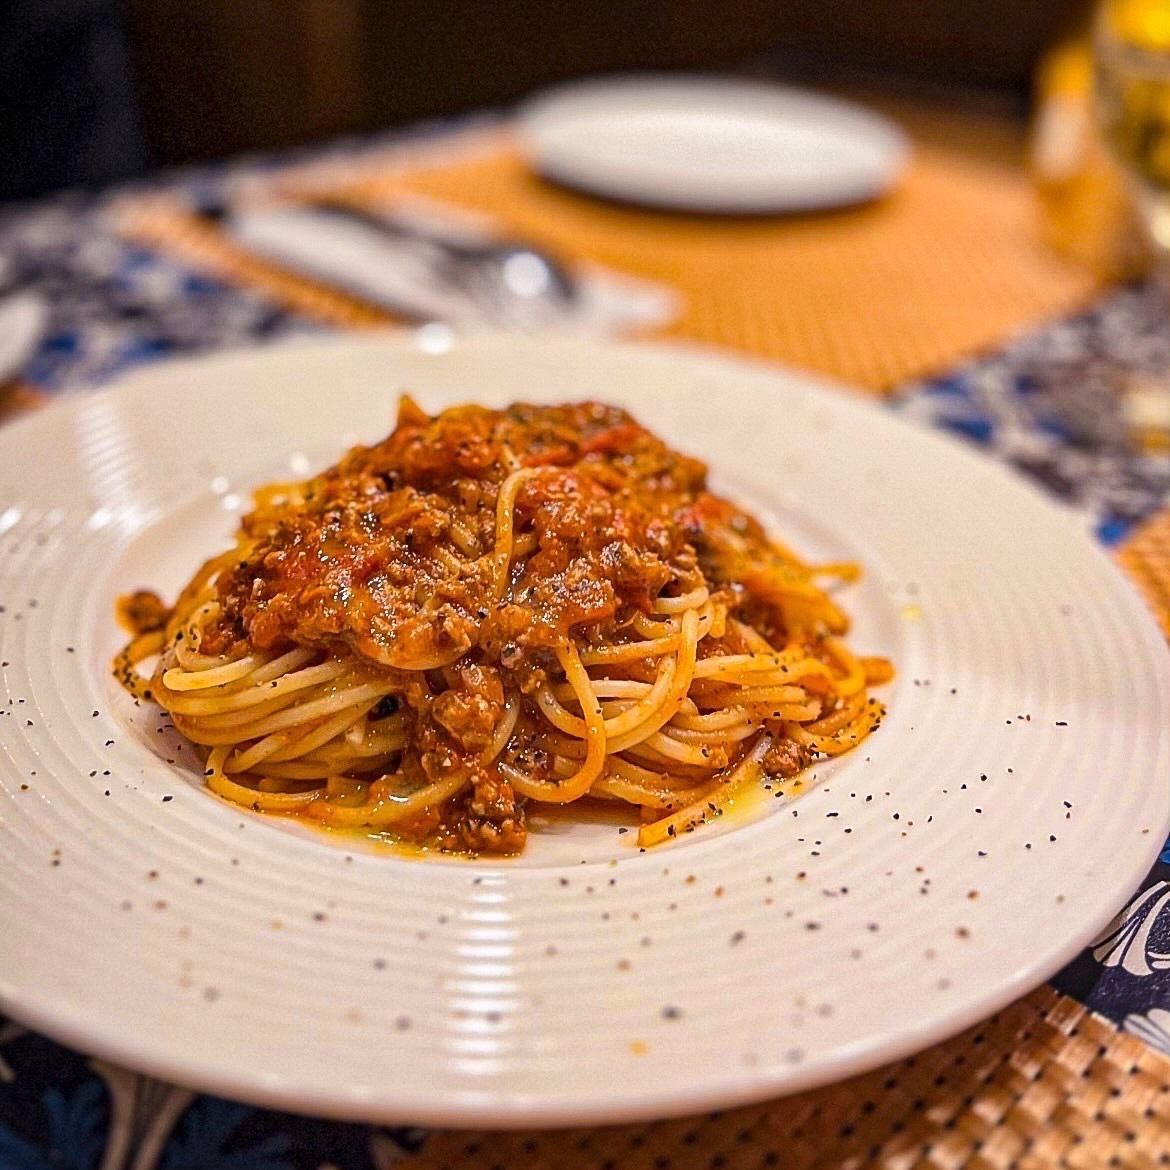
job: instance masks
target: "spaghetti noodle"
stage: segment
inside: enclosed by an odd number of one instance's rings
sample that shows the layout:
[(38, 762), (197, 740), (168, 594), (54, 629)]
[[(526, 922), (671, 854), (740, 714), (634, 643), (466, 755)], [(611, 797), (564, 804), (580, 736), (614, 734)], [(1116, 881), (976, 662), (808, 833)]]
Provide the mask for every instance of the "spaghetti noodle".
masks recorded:
[(338, 464), (309, 481), (261, 488), (232, 548), (204, 563), (170, 609), (146, 591), (123, 600), (122, 617), (137, 633), (114, 662), (116, 676), (137, 699), (158, 704), (204, 755), (207, 788), (240, 806), (398, 837), (451, 852), (515, 853), (525, 845), (527, 806), (597, 799), (639, 807), (644, 848), (695, 829), (764, 777), (791, 780), (815, 758), (848, 751), (877, 727), (884, 709), (868, 690), (893, 674), (886, 660), (855, 657), (841, 639), (849, 624), (823, 584), (856, 577), (854, 565), (809, 566), (767, 536), (754, 518), (706, 489), (706, 467), (672, 450), (619, 409), (597, 404), (450, 409), (432, 419), (404, 397), (395, 430), (380, 444), (352, 449)]

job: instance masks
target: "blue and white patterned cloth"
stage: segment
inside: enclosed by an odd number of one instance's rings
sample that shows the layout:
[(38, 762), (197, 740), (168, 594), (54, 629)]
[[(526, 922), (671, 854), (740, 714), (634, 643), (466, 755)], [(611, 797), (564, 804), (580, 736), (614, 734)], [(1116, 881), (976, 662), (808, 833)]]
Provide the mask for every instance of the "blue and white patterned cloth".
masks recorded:
[(1027, 475), (1084, 516), (1094, 533), (1109, 546), (1118, 543), (1138, 523), (1170, 501), (1170, 457), (1137, 452), (1122, 406), (1126, 384), (1136, 375), (1156, 378), (1170, 368), (1170, 305), (1163, 290), (1152, 286), (1119, 290), (1085, 314), (1030, 331), (996, 354), (904, 390), (893, 404), (904, 416), (946, 429), (973, 443)]
[[(1078, 512), (1105, 543), (1116, 544), (1141, 520), (1170, 503), (1170, 458), (1136, 453), (1118, 409), (1118, 388), (1124, 372), (1170, 369), (1170, 330), (1161, 293), (1133, 287), (1113, 294), (1088, 313), (1031, 331), (1001, 351), (903, 391), (891, 405), (903, 416), (956, 433), (1040, 482)], [(383, 1170), (426, 1141), (425, 1132), (308, 1120), (196, 1095), (85, 1058), (0, 1017), (0, 1170)], [(0, 252), (9, 262), (8, 282), (40, 292), (49, 303), (50, 326), (23, 379), (48, 395), (96, 387), (140, 363), (322, 331), (322, 325), (284, 310), (262, 295), (225, 284), (120, 239), (107, 227), (103, 200), (63, 197), (0, 215)], [(1139, 892), (1107, 932), (1055, 980), (1058, 987), (1170, 1054), (1170, 846)], [(219, 179), (209, 171), (172, 181), (205, 188)]]
[(49, 326), (38, 350), (21, 377), (38, 390), (56, 394), (96, 387), (144, 362), (262, 342), (320, 328), (313, 323), (288, 313), (262, 296), (226, 284), (120, 239), (107, 227), (104, 201), (69, 197), (44, 202), (0, 220), (0, 255), (6, 258), (8, 284), (43, 295), (49, 307)]

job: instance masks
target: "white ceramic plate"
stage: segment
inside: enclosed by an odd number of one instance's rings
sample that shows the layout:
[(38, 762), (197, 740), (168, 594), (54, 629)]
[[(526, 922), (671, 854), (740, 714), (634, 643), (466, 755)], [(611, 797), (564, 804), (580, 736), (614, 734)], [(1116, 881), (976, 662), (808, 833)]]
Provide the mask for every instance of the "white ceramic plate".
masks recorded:
[[(303, 1111), (429, 1124), (507, 1126), (647, 1118), (764, 1098), (857, 1072), (949, 1035), (1031, 988), (1076, 953), (1135, 888), (1167, 833), (1169, 672), (1162, 638), (1125, 581), (1068, 516), (994, 464), (803, 376), (682, 349), (484, 336), (435, 355), (404, 335), (297, 346), (155, 367), (115, 390), (50, 410), (0, 433), (0, 1009), (74, 1046), (200, 1088)], [(852, 644), (897, 660), (886, 723), (862, 750), (816, 770), (819, 786), (791, 806), (774, 801), (643, 855), (612, 825), (558, 823), (517, 862), (409, 859), (290, 831), (206, 795), (190, 754), (115, 690), (106, 663), (120, 640), (109, 615), (117, 592), (144, 583), (171, 590), (228, 537), (249, 487), (275, 475), (303, 475), (358, 439), (384, 434), (405, 387), (433, 410), (452, 403), (599, 397), (626, 405), (675, 444), (709, 458), (719, 487), (746, 499), (810, 556), (858, 556), (870, 574), (843, 599), (856, 618)]]
[(729, 214), (773, 213), (838, 207), (874, 198), (895, 183), (907, 160), (908, 141), (890, 121), (852, 104), (804, 91), (754, 82), (696, 76), (634, 76), (571, 83), (537, 96), (521, 107), (518, 125), (521, 139), (536, 169), (552, 180), (604, 197), (666, 209)]

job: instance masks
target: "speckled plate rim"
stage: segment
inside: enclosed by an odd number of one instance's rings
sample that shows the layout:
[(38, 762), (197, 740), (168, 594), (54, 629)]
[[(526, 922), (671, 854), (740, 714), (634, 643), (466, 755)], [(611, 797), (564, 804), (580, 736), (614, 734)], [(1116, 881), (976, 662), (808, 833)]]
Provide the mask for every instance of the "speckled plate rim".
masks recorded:
[[(1109, 922), (1118, 906), (1146, 874), (1170, 828), (1170, 788), (1162, 785), (1160, 801), (1142, 835), (1135, 827), (1129, 852), (1109, 859), (1107, 891), (1059, 944), (1027, 957), (946, 1013), (902, 1030), (897, 1039), (866, 1037), (796, 1068), (713, 1071), (697, 1083), (663, 1085), (660, 1091), (626, 1097), (620, 1084), (591, 1084), (576, 1101), (548, 1103), (529, 1091), (454, 1092), (440, 1100), (404, 1087), (371, 1091), (369, 1086), (333, 1085), (326, 1090), (309, 1088), (292, 1077), (257, 1077), (249, 1068), (234, 1068), (194, 1051), (168, 1056), (153, 1049), (148, 1031), (128, 1037), (87, 1012), (84, 1004), (29, 992), (14, 996), (5, 978), (3, 955), (0, 951), (0, 1007), (16, 1019), (78, 1049), (189, 1086), (277, 1108), (342, 1118), (461, 1127), (510, 1127), (610, 1123), (688, 1113), (746, 1103), (802, 1090), (861, 1072), (950, 1037), (1030, 990), (1074, 957)], [(1006, 480), (1008, 474), (985, 458), (945, 437), (918, 430), (820, 380), (682, 346), (638, 347), (668, 360), (758, 379), (763, 374), (822, 401), (829, 414), (878, 432), (896, 433), (920, 450), (947, 457), (956, 474), (971, 473)], [(1102, 551), (1082, 535), (1085, 564), (1108, 568), (1116, 584), (1112, 598), (1121, 620), (1151, 646), (1155, 668), (1145, 683), (1166, 701), (1170, 694), (1170, 672), (1162, 636), (1143, 605)], [(522, 341), (491, 336), (457, 341), (459, 346), (482, 346), (486, 354), (514, 353), (522, 359), (525, 346), (559, 346), (568, 360), (588, 361), (594, 343), (571, 341)], [(281, 358), (280, 351), (237, 354), (182, 363), (186, 375), (247, 378), (252, 363)], [(11, 455), (34, 430), (58, 427), (71, 417), (77, 404), (63, 403), (0, 433), (0, 452)], [(108, 393), (120, 396), (127, 408), (151, 411), (167, 408), (154, 398), (155, 371), (147, 369)], [(343, 358), (352, 346), (383, 348), (387, 358), (417, 342), (413, 336), (398, 334), (355, 341), (351, 339), (310, 343)], [(1077, 527), (1075, 519), (1023, 482), (1012, 478), (1010, 491), (1045, 509), (1053, 526)], [(1165, 732), (1161, 731), (1159, 759), (1166, 761)], [(177, 364), (171, 363), (165, 376), (173, 379)]]

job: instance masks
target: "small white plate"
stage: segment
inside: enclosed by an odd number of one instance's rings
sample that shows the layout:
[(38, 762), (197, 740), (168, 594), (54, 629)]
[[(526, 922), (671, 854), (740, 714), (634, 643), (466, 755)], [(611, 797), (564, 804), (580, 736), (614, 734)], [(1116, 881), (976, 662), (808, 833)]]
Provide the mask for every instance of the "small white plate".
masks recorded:
[(837, 207), (870, 200), (893, 186), (908, 160), (908, 140), (892, 122), (852, 104), (801, 90), (739, 80), (685, 76), (603, 78), (565, 85), (536, 96), (520, 108), (519, 133), (534, 167), (545, 177), (586, 192), (641, 205), (683, 211), (734, 214), (793, 212)]
[[(615, 1122), (747, 1102), (854, 1074), (957, 1032), (1030, 989), (1076, 954), (1138, 885), (1165, 838), (1170, 814), (1170, 672), (1164, 640), (1132, 589), (1071, 517), (995, 464), (811, 378), (687, 349), (489, 336), (440, 345), (426, 333), (299, 345), (146, 368), (116, 390), (58, 405), (0, 434), (0, 1010), (81, 1049), (205, 1090), (307, 1112), (421, 1124), (496, 1126)], [(814, 768), (818, 786), (792, 805), (774, 799), (644, 855), (611, 824), (552, 823), (518, 861), (407, 858), (302, 833), (220, 802), (202, 790), (199, 764), (156, 714), (134, 707), (109, 676), (115, 594), (138, 585), (173, 592), (205, 556), (225, 545), (254, 484), (307, 474), (353, 443), (385, 434), (403, 389), (433, 411), (457, 402), (602, 398), (626, 406), (675, 445), (709, 459), (717, 487), (741, 497), (812, 558), (859, 558), (868, 575), (842, 595), (859, 651), (890, 654), (899, 669), (882, 728), (858, 751)]]

